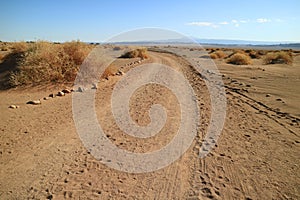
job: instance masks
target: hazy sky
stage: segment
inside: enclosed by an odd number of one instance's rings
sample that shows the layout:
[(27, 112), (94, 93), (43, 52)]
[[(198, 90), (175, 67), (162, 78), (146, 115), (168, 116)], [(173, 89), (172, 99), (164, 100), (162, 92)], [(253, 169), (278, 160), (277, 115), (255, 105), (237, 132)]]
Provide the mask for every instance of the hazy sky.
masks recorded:
[(300, 42), (300, 0), (253, 0), (249, 1), (227, 0), (202, 1), (200, 0), (182, 1), (176, 0), (169, 1), (157, 0), (115, 0), (97, 1), (91, 0), (83, 1), (59, 1), (29, 0), (25, 1), (9, 0), (0, 2), (0, 40), (5, 41), (32, 40), (37, 40), (66, 41), (79, 39), (83, 41), (90, 41), (99, 42), (107, 39), (122, 32), (138, 28), (149, 27), (165, 28), (176, 31), (189, 36), (206, 39), (235, 39), (265, 41), (287, 41)]

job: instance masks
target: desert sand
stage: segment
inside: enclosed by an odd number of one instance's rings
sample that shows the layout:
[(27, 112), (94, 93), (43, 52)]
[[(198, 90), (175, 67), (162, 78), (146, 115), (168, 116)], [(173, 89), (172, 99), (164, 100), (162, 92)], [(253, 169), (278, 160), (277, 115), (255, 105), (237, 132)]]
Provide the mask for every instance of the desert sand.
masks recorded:
[[(83, 145), (76, 131), (72, 114), (72, 94), (46, 100), (42, 98), (71, 85), (44, 85), (32, 87), (22, 87), (0, 91), (0, 199), (191, 199), (300, 199), (300, 137), (300, 56), (295, 56), (292, 65), (281, 64), (263, 65), (261, 59), (256, 59), (252, 65), (234, 65), (225, 63), (222, 59), (214, 60), (221, 73), (226, 88), (227, 110), (225, 125), (215, 148), (205, 158), (199, 158), (198, 153), (210, 119), (210, 99), (205, 83), (186, 60), (172, 54), (149, 51), (150, 58), (142, 62), (156, 62), (168, 65), (181, 72), (186, 77), (196, 93), (200, 111), (200, 126), (192, 145), (181, 158), (168, 166), (157, 171), (139, 174), (122, 172), (108, 167), (95, 159)], [(144, 140), (134, 138), (122, 133), (114, 121), (110, 108), (110, 96), (114, 86), (123, 76), (111, 76), (107, 79), (101, 79), (99, 83), (96, 98), (97, 117), (109, 139), (118, 147), (135, 152), (144, 152), (156, 150), (167, 144), (176, 132), (180, 115), (178, 102), (171, 92), (157, 85), (144, 87), (137, 91), (132, 98), (130, 113), (133, 120), (142, 126), (149, 123), (148, 109), (154, 103), (161, 103), (168, 111), (168, 120), (159, 134)], [(141, 64), (125, 65), (135, 59), (121, 59), (117, 63), (125, 73), (132, 68)], [(26, 105), (27, 100), (43, 99), (41, 105)], [(11, 104), (21, 106), (16, 109), (9, 108)], [(180, 47), (188, 56), (189, 49)]]

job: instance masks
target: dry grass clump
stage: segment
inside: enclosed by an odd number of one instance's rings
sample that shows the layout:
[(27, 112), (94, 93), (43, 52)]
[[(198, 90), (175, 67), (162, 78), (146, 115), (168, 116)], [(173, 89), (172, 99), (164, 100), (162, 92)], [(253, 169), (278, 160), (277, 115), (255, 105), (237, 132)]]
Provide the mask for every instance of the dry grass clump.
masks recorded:
[(227, 57), (229, 58), (238, 53), (241, 54), (247, 55), (249, 54), (244, 51), (245, 50), (239, 49), (232, 49), (231, 51), (233, 52)]
[(84, 60), (90, 51), (91, 50), (90, 45), (87, 44), (79, 41), (71, 41), (73, 42), (69, 42), (63, 43), (63, 49), (66, 54), (71, 58), (76, 65), (81, 65)]
[(107, 67), (101, 76), (101, 78), (108, 79), (109, 76), (114, 76), (118, 71), (118, 67), (113, 65), (109, 65), (111, 66)]
[(248, 52), (248, 54), (251, 58), (256, 59), (262, 58), (261, 57), (261, 55), (256, 51), (252, 50)]
[(252, 63), (251, 58), (247, 55), (243, 53), (236, 53), (230, 57), (227, 61), (227, 63), (239, 65), (248, 65)]
[(13, 43), (11, 49), (12, 47), (12, 52), (16, 54), (23, 53), (28, 50), (29, 46), (29, 44), (23, 41), (19, 42), (17, 42)]
[(221, 59), (226, 57), (227, 56), (222, 50), (218, 50), (210, 54), (210, 57), (213, 59)]
[(140, 49), (135, 49), (125, 53), (119, 57), (122, 58), (138, 58), (138, 57), (142, 59), (147, 59), (148, 57), (147, 49), (145, 48), (138, 48)]
[[(20, 85), (37, 83), (44, 82), (67, 82), (74, 81), (79, 67), (92, 48), (92, 46), (78, 41), (69, 42), (61, 44), (55, 44), (48, 42), (40, 41), (32, 44), (27, 45), (27, 49), (23, 50), (22, 56), (19, 59), (17, 66), (18, 70), (11, 73), (9, 82), (11, 86), (16, 86)], [(19, 48), (19, 53), (21, 48)]]
[(293, 60), (292, 54), (290, 52), (284, 51), (281, 51), (277, 52), (271, 52), (265, 55), (264, 60), (264, 64), (292, 64)]

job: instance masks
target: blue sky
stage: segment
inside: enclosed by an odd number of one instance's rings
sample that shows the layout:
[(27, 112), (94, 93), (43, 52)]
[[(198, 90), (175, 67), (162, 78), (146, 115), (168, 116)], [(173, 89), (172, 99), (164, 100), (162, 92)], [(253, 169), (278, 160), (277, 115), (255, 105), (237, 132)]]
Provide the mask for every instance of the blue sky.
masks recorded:
[(122, 32), (145, 27), (153, 27), (164, 28), (176, 31), (189, 36), (206, 39), (235, 39), (261, 41), (285, 41), (300, 42), (300, 1), (296, 0), (273, 1), (263, 0), (240, 1), (236, 0), (220, 1), (222, 0), (207, 1), (195, 0), (187, 1), (171, 0), (173, 1), (145, 0), (126, 0), (97, 1), (93, 0), (83, 1), (56, 1), (30, 0), (24, 1), (10, 0), (0, 2), (0, 40), (5, 41), (34, 40), (67, 41), (79, 39), (83, 41), (92, 41), (99, 42), (104, 41), (109, 38)]

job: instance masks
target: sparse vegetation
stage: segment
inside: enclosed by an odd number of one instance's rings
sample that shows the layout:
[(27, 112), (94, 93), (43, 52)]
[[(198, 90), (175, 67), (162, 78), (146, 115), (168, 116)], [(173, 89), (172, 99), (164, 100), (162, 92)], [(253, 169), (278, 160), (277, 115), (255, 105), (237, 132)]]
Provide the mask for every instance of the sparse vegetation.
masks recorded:
[(281, 51), (277, 52), (272, 52), (265, 55), (264, 60), (264, 64), (292, 64), (293, 60), (292, 54), (290, 52), (284, 51)]
[(128, 52), (127, 52), (120, 57), (123, 58), (138, 58), (138, 57), (142, 59), (147, 59), (148, 57), (147, 49), (145, 48), (138, 48), (140, 49), (135, 49)]
[(239, 65), (247, 65), (252, 64), (251, 58), (247, 55), (243, 53), (236, 53), (230, 57), (227, 61), (227, 63)]
[(13, 43), (13, 52), (16, 53), (23, 54), (18, 58), (17, 69), (19, 70), (11, 72), (9, 80), (9, 84), (12, 86), (16, 86), (20, 85), (37, 83), (44, 82), (50, 82), (59, 81), (63, 82), (74, 81), (78, 70), (80, 65), (91, 50), (93, 46), (85, 44), (79, 41), (74, 41), (61, 44), (54, 44), (49, 42), (41, 41), (37, 41), (39, 42), (29, 44), (24, 42), (18, 43)]
[(114, 76), (118, 71), (118, 67), (113, 65), (112, 65), (108, 67), (107, 67), (101, 76), (101, 78), (108, 79), (109, 76)]
[(261, 55), (257, 52), (253, 50), (250, 50), (248, 53), (249, 56), (254, 59), (258, 59), (261, 58)]
[(17, 54), (20, 53), (25, 53), (23, 52), (27, 51), (28, 47), (29, 47), (28, 43), (27, 43), (23, 41), (21, 42), (16, 42), (12, 44), (12, 47), (13, 53)]
[(222, 50), (218, 50), (210, 54), (210, 57), (213, 59), (221, 59), (226, 57), (227, 56)]

